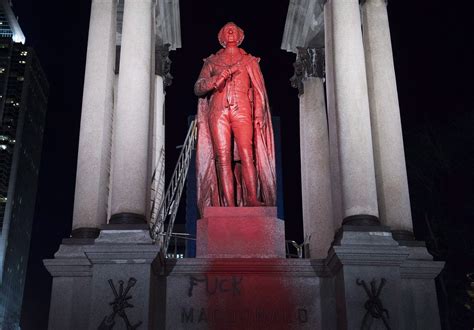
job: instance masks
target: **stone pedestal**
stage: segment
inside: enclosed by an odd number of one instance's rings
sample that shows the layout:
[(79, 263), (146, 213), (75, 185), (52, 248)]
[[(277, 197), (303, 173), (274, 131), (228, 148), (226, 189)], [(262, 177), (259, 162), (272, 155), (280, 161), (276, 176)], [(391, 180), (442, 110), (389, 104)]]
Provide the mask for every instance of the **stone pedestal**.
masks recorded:
[(372, 323), (371, 329), (385, 329), (383, 318), (373, 319), (365, 307), (374, 286), (375, 295), (381, 303), (380, 308), (388, 313), (382, 313), (391, 329), (399, 329), (401, 316), (401, 285), (400, 266), (409, 254), (405, 249), (400, 249), (397, 242), (392, 238), (389, 228), (376, 226), (367, 227), (365, 232), (358, 226), (343, 226), (328, 257), (328, 264), (336, 278), (335, 295), (338, 312), (337, 329), (366, 329)]
[[(416, 247), (400, 246), (393, 238), (389, 227), (377, 226), (343, 226), (336, 238), (335, 243), (328, 256), (327, 264), (335, 280), (335, 294), (337, 309), (337, 329), (388, 329), (387, 325), (392, 329), (439, 329), (439, 318), (434, 279), (443, 267), (444, 262), (434, 262), (423, 246)], [(372, 318), (369, 309), (370, 305), (381, 312), (381, 318)], [(423, 306), (415, 306), (415, 301)]]
[[(64, 241), (54, 259), (43, 261), (53, 277), (53, 283), (49, 330), (110, 329), (128, 329), (119, 313), (113, 313), (114, 304), (129, 296), (126, 301), (132, 305), (124, 309), (131, 326), (142, 322), (138, 329), (294, 329), (335, 330), (360, 329), (372, 323), (371, 329), (387, 329), (380, 318), (372, 320), (366, 308), (372, 304), (383, 312), (390, 329), (415, 330), (440, 328), (434, 279), (443, 266), (443, 262), (433, 262), (425, 247), (413, 241), (410, 246), (401, 246), (393, 239), (388, 227), (372, 226), (344, 226), (338, 234), (327, 259), (241, 258), (208, 258), (158, 259), (158, 247), (152, 244), (146, 229), (138, 227), (125, 229), (119, 225), (103, 227), (97, 240), (68, 239)], [(123, 294), (129, 284), (129, 292)]]
[(414, 330), (430, 329), (435, 330), (441, 329), (440, 317), (438, 308), (435, 279), (441, 271), (444, 266), (444, 262), (434, 261), (422, 242), (411, 242), (411, 246), (404, 246), (409, 253), (408, 257), (401, 266), (400, 272), (402, 281), (401, 280), (402, 311), (404, 315), (401, 324), (401, 329)]
[(333, 282), (326, 275), (323, 261), (303, 259), (195, 259), (168, 260), (157, 275), (160, 291), (167, 293), (161, 297), (161, 301), (153, 312), (158, 316), (153, 329), (310, 329), (314, 330), (335, 329), (335, 306), (330, 297), (330, 293)]
[(48, 330), (65, 329), (77, 330), (84, 329), (88, 329), (89, 317), (85, 313), (90, 311), (90, 304), (92, 273), (92, 266), (84, 251), (94, 244), (94, 239), (64, 239), (59, 249), (55, 254), (53, 259), (47, 259), (42, 262), (53, 277)]
[(149, 310), (155, 294), (151, 289), (151, 264), (158, 254), (158, 245), (153, 245), (147, 229), (137, 227), (129, 229), (117, 226), (103, 228), (98, 239), (94, 240), (87, 240), (69, 239), (64, 241), (54, 259), (43, 261), (46, 267), (53, 277), (53, 283), (49, 326), (49, 330), (84, 330), (111, 329), (113, 324), (113, 329), (128, 329), (124, 318), (120, 317), (120, 313), (114, 313), (113, 308), (120, 306), (120, 302), (126, 297), (131, 296), (126, 301), (133, 306), (126, 307), (124, 311), (128, 320), (132, 326), (141, 322), (140, 329), (150, 329), (150, 315)]
[(286, 258), (285, 245), (284, 222), (277, 218), (277, 211), (276, 207), (208, 207), (204, 209), (204, 215), (202, 219), (198, 220), (197, 227), (197, 247), (196, 258)]

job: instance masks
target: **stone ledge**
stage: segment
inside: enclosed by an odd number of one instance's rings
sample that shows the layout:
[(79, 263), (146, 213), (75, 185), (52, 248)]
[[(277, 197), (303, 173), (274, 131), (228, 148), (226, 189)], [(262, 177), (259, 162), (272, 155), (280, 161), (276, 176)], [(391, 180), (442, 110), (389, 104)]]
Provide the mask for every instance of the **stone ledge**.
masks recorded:
[[(152, 244), (153, 243), (148, 229), (115, 229), (113, 226), (114, 229), (109, 228), (101, 230), (99, 237), (95, 241), (95, 245), (115, 244), (142, 245)], [(120, 226), (119, 224), (115, 226)]]
[(429, 279), (431, 280), (437, 277), (444, 267), (445, 262), (439, 261), (422, 261), (416, 260), (418, 261), (407, 261), (401, 265), (400, 269), (401, 279)]
[(148, 244), (96, 244), (96, 245), (87, 247), (84, 252), (85, 254), (92, 264), (115, 264), (119, 263), (126, 264), (137, 264), (152, 263), (159, 253), (159, 249), (158, 245)]
[(84, 254), (85, 249), (91, 246), (93, 246), (93, 242), (92, 244), (85, 245), (77, 244), (67, 244), (71, 242), (69, 240), (69, 242), (65, 244), (65, 243), (61, 244), (58, 250), (54, 255), (55, 260), (56, 259), (69, 258), (86, 258), (85, 253)]
[(203, 218), (212, 217), (224, 217), (228, 218), (241, 217), (277, 217), (277, 208), (264, 206), (265, 207), (205, 207), (204, 210)]
[(212, 274), (224, 274), (233, 273), (253, 275), (272, 275), (283, 276), (324, 277), (331, 276), (323, 260), (315, 259), (289, 259), (275, 258), (271, 259), (245, 258), (226, 258), (218, 259), (196, 258), (190, 258), (188, 259), (166, 259), (164, 267), (157, 264), (156, 271), (161, 271), (168, 275), (203, 274), (201, 273)]
[(43, 264), (50, 274), (54, 277), (86, 277), (91, 276), (92, 272), (92, 266), (89, 260), (85, 258), (60, 258), (56, 259), (47, 259), (43, 260)]
[(393, 239), (392, 234), (389, 227), (385, 226), (365, 226), (343, 225), (337, 232), (335, 236), (335, 245), (360, 245), (364, 246), (368, 245), (391, 246), (399, 246), (398, 242)]
[(334, 246), (330, 249), (327, 260), (327, 264), (333, 273), (337, 272), (342, 265), (379, 266), (400, 266), (408, 257), (409, 253), (403, 249), (401, 249), (397, 246), (393, 247), (389, 246), (365, 245), (359, 245), (355, 246)]

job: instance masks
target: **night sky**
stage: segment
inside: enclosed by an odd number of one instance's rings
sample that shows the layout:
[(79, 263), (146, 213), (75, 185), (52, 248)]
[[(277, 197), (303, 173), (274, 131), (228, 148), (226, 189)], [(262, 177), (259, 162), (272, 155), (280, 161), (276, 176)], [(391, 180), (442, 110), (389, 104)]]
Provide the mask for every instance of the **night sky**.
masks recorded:
[[(389, 1), (389, 14), (402, 120), (415, 231), (418, 241), (430, 238), (426, 217), (435, 219), (434, 234), (445, 245), (441, 256), (450, 261), (457, 273), (473, 271), (472, 246), (459, 247), (451, 242), (471, 237), (474, 214), (474, 179), (472, 170), (474, 166), (474, 64), (474, 47), (472, 11), (460, 1), (429, 0)], [(51, 258), (58, 248), (62, 238), (69, 237), (71, 226), (81, 107), (90, 7), (90, 1), (82, 0), (14, 0), (14, 11), (26, 36), (27, 44), (36, 50), (50, 83), (50, 92), (31, 249), (25, 292), (22, 320), (23, 329), (46, 329), (48, 315), (51, 280), (49, 275), (42, 265), (42, 259)], [(216, 38), (219, 28), (228, 21), (234, 21), (244, 29), (246, 36), (242, 47), (252, 54), (261, 57), (261, 66), (269, 96), (272, 113), (280, 117), (282, 125), (285, 213), (287, 239), (302, 240), (299, 158), (299, 126), (297, 90), (291, 88), (289, 80), (293, 73), (294, 54), (280, 50), (289, 0), (257, 1), (203, 1), (180, 0), (182, 48), (171, 53), (173, 83), (166, 91), (166, 137), (167, 169), (173, 168), (179, 151), (175, 147), (183, 143), (187, 127), (187, 117), (196, 113), (197, 98), (193, 95), (193, 86), (202, 65), (202, 59), (220, 48)]]

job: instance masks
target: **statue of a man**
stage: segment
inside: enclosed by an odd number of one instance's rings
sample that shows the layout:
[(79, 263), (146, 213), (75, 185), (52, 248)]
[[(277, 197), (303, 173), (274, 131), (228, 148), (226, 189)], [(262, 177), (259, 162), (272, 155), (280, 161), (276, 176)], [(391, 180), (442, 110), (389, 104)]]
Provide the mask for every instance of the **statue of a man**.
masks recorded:
[(195, 84), (195, 94), (200, 97), (198, 108), (198, 141), (196, 158), (198, 189), (198, 205), (202, 214), (203, 208), (207, 206), (252, 206), (275, 205), (276, 198), (275, 162), (272, 125), (267, 95), (262, 74), (259, 65), (259, 59), (252, 56), (239, 47), (244, 38), (243, 30), (233, 23), (227, 23), (219, 32), (218, 39), (223, 48), (215, 54), (205, 59), (204, 64), (198, 79)]

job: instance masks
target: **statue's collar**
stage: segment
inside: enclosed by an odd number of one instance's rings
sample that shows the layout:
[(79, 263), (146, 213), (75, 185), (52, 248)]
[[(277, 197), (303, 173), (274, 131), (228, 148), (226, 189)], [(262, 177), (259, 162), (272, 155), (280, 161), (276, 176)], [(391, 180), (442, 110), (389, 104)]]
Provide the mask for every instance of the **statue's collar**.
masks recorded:
[[(220, 49), (216, 54), (212, 55), (205, 60), (215, 65), (224, 66), (228, 66), (227, 62), (226, 64), (223, 57), (224, 49)], [(236, 64), (240, 64), (244, 62), (244, 63), (248, 61), (249, 57), (247, 52), (241, 48), (238, 48), (239, 52), (240, 53), (242, 57)]]

